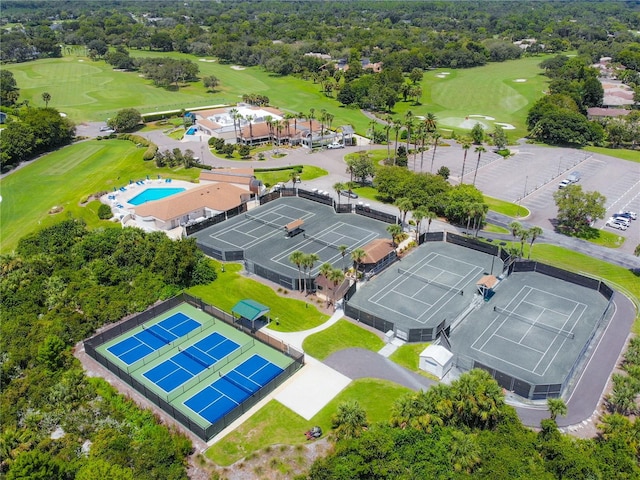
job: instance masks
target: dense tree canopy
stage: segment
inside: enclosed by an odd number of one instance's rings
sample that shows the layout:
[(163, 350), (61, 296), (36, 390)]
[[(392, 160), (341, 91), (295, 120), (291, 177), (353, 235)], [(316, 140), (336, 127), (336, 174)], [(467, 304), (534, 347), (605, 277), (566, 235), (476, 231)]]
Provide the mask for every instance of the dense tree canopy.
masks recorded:
[(581, 185), (570, 185), (562, 189), (557, 190), (553, 196), (558, 210), (557, 219), (559, 228), (573, 234), (581, 235), (588, 231), (591, 222), (600, 219), (604, 218), (606, 211), (605, 205), (606, 199), (602, 194), (596, 191), (590, 192), (583, 192)]

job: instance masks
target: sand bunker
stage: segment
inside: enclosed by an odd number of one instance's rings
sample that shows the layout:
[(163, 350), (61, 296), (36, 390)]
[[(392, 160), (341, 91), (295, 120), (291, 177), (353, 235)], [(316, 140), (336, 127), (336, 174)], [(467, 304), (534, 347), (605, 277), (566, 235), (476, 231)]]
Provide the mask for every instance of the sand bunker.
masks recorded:
[(528, 80), (520, 78), (518, 79), (512, 80), (516, 83), (523, 83), (527, 81)]
[(472, 114), (467, 116), (469, 117), (467, 118), (482, 118), (486, 120), (493, 121), (495, 120), (495, 118), (490, 116), (483, 115), (477, 114)]
[(445, 75), (450, 75), (451, 72), (442, 72), (441, 74), (447, 76)]
[(200, 58), (199, 60), (200, 62), (204, 62), (211, 63), (217, 61), (214, 59), (210, 59)]
[(507, 123), (495, 122), (495, 125), (499, 125), (500, 126), (505, 130), (515, 130), (516, 128), (516, 127), (512, 125)]
[(236, 65), (234, 65), (230, 67), (232, 69), (242, 71), (240, 70), (245, 70), (245, 67), (240, 66)]
[(485, 130), (489, 128), (485, 123), (476, 119), (473, 119), (467, 118), (458, 124), (459, 127), (465, 129), (471, 130), (476, 124), (480, 124), (481, 127)]
[(436, 77), (439, 78), (446, 78), (446, 75), (441, 74), (437, 74)]

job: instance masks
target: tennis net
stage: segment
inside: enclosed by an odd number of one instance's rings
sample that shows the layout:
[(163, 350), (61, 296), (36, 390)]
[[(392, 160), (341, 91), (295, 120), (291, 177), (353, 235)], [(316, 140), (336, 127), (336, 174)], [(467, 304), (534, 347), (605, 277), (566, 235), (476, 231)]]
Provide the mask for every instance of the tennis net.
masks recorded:
[(268, 221), (262, 218), (251, 215), (245, 213), (245, 218), (249, 219), (276, 229), (280, 230), (284, 228), (284, 226), (273, 222)]
[(146, 331), (154, 336), (163, 342), (167, 344), (171, 343), (174, 339), (170, 340), (162, 336), (153, 329), (147, 327), (143, 325), (143, 330)]
[(340, 248), (336, 245), (331, 243), (312, 236), (305, 233), (303, 235), (304, 238), (318, 243), (325, 246), (338, 250)]
[(196, 362), (205, 368), (209, 368), (211, 365), (189, 352), (188, 349), (184, 349), (184, 350), (179, 347), (179, 351), (189, 358)]
[[(249, 388), (237, 381), (233, 380), (229, 374), (228, 374), (223, 377), (230, 383), (239, 388), (250, 395), (254, 395), (255, 391), (250, 390)], [(261, 387), (257, 384), (246, 377), (243, 378), (245, 378), (256, 385), (258, 387), (256, 391)], [(238, 375), (242, 375), (240, 374), (234, 370), (233, 372), (238, 373)]]
[(428, 279), (417, 274), (401, 268), (398, 268), (398, 273), (413, 278), (415, 278), (427, 284), (434, 285), (448, 291), (455, 291), (460, 294), (463, 291), (457, 287), (440, 283), (436, 281)]
[(494, 311), (498, 313), (506, 316), (515, 318), (527, 324), (541, 328), (556, 334), (559, 334), (567, 337), (568, 338), (572, 339), (576, 336), (573, 332), (561, 329), (542, 323), (532, 320), (527, 317), (517, 313), (495, 306)]

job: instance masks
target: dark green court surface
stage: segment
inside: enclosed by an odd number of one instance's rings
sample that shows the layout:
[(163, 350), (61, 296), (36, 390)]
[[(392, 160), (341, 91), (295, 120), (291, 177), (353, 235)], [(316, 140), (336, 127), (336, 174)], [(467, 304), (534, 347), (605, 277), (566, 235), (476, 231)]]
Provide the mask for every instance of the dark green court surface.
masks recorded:
[[(427, 242), (368, 282), (361, 285), (356, 293), (348, 302), (348, 313), (354, 309), (372, 314), (381, 319), (394, 325), (397, 336), (411, 341), (432, 340), (436, 333), (436, 326), (449, 325), (472, 304), (476, 290), (476, 284), (479, 279), (493, 270), (497, 273), (502, 271), (502, 262), (496, 257), (467, 248), (443, 242)], [(414, 338), (414, 332), (420, 332), (421, 338)], [(360, 319), (356, 312), (355, 320)]]
[[(259, 265), (275, 275), (294, 279), (298, 279), (299, 269), (288, 259), (292, 252), (299, 250), (306, 254), (315, 253), (321, 258), (314, 265), (310, 276), (315, 277), (318, 273), (320, 265), (327, 262), (338, 268), (352, 265), (348, 254), (355, 249), (360, 248), (377, 238), (391, 238), (386, 231), (388, 224), (356, 214), (336, 214), (333, 208), (316, 202), (295, 197), (284, 197), (255, 208), (246, 213), (205, 229), (192, 235), (205, 252), (210, 249), (220, 252), (243, 252), (245, 266)], [(297, 234), (289, 235), (284, 227), (298, 220), (303, 220), (303, 224)], [(346, 245), (348, 249), (344, 258), (338, 249), (339, 245)], [(249, 272), (263, 274), (258, 269), (248, 268)], [(281, 283), (279, 279), (274, 279), (277, 283)]]
[(472, 312), (450, 335), (451, 350), (459, 357), (457, 362), (471, 368), (480, 364), (502, 377), (501, 385), (507, 385), (519, 395), (530, 398), (541, 397), (546, 393), (557, 394), (567, 385), (568, 377), (583, 358), (596, 329), (604, 323), (604, 315), (610, 302), (598, 291), (536, 272), (521, 272), (512, 274), (498, 285), (491, 300)]

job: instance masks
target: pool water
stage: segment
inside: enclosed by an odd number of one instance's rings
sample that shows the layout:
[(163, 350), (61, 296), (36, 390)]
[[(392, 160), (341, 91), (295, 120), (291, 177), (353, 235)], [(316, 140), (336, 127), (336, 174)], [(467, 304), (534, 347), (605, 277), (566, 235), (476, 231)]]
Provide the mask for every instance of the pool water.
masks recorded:
[(139, 194), (134, 197), (126, 202), (132, 205), (137, 206), (148, 202), (157, 200), (165, 198), (176, 194), (185, 191), (185, 188), (148, 188)]
[(186, 135), (194, 135), (197, 131), (198, 130), (194, 127), (192, 127), (187, 130)]

